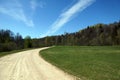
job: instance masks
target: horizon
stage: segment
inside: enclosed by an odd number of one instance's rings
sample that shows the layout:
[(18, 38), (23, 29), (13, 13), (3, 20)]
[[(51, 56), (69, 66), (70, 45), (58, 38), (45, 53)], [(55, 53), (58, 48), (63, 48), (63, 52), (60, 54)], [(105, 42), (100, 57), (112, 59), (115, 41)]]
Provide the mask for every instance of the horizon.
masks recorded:
[(45, 0), (20, 0), (9, 0), (3, 1), (5, 0), (0, 0), (0, 29), (8, 29), (14, 32), (15, 33), (20, 33), (23, 37), (23, 38), (29, 35), (32, 38), (41, 38), (47, 36), (56, 35), (60, 35), (65, 33), (66, 32), (71, 33), (76, 32), (85, 28), (88, 26), (94, 25), (99, 23), (103, 23), (106, 24), (115, 22), (120, 20), (120, 10), (119, 12), (120, 4), (119, 6), (120, 1), (118, 0), (112, 0), (108, 1), (102, 0), (72, 0), (66, 1), (62, 0), (58, 1), (54, 0), (49, 1)]

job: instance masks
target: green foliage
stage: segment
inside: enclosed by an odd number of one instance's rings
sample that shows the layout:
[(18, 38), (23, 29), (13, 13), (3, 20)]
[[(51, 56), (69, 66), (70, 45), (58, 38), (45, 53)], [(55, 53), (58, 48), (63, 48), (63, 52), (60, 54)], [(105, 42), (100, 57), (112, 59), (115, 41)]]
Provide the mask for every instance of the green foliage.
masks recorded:
[(24, 40), (24, 48), (32, 48), (32, 41), (30, 36), (26, 36)]
[(86, 28), (77, 32), (73, 33), (66, 33), (62, 35), (53, 36), (49, 36), (42, 38), (38, 38), (32, 39), (30, 38), (32, 37), (28, 36), (24, 39), (22, 37), (18, 32), (16, 35), (11, 31), (9, 30), (0, 30), (0, 52), (13, 50), (17, 49), (30, 48), (35, 48), (47, 46), (59, 45), (70, 46), (96, 46), (113, 45), (120, 45), (120, 22), (114, 22), (116, 23), (108, 24), (99, 24), (91, 26), (89, 26)]
[(57, 47), (53, 47), (51, 48), (40, 52), (40, 54), (44, 59), (60, 68), (69, 73), (78, 77), (82, 78), (82, 80), (119, 80), (120, 78), (120, 46), (78, 46), (72, 46), (74, 47), (68, 46), (59, 46)]
[(4, 51), (10, 51), (15, 49), (16, 48), (16, 44), (12, 42), (8, 42), (10, 43), (5, 43), (1, 45), (3, 46), (2, 49)]
[(74, 33), (66, 33), (63, 35), (53, 36), (45, 37), (45, 44), (46, 46), (57, 45), (63, 45), (72, 46), (76, 45), (83, 46), (97, 46), (112, 45), (120, 45), (120, 37), (119, 39), (120, 33), (120, 22), (116, 22), (114, 23), (106, 25), (108, 24), (98, 24), (93, 26), (89, 26), (86, 28), (78, 32)]
[(23, 40), (21, 36), (17, 34), (18, 35), (14, 35), (14, 34), (12, 31), (8, 30), (0, 30), (0, 52), (7, 51), (9, 51), (17, 49), (22, 49), (23, 47), (22, 46)]
[(17, 49), (23, 49), (24, 47), (24, 41), (22, 37), (18, 32), (15, 37), (15, 42), (17, 46)]

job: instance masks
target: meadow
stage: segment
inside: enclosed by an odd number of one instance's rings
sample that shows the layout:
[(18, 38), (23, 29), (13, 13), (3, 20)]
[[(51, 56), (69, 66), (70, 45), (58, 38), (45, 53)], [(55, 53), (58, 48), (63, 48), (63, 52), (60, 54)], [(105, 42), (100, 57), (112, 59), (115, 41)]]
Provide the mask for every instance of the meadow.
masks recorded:
[(40, 54), (44, 59), (61, 69), (68, 73), (78, 77), (82, 79), (83, 80), (120, 80), (120, 46), (55, 46), (57, 47), (53, 47), (46, 50), (41, 51)]

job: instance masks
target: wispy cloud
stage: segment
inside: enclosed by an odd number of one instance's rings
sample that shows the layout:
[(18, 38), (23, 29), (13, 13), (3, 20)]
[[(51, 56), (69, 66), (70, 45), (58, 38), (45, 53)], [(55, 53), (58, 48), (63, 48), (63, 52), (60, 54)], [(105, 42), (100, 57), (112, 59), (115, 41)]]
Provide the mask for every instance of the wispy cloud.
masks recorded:
[(35, 11), (37, 7), (43, 8), (45, 4), (45, 3), (39, 0), (40, 1), (36, 0), (31, 0), (30, 2), (32, 10)]
[(62, 27), (76, 15), (76, 14), (81, 12), (93, 3), (95, 0), (78, 0), (78, 2), (68, 9), (62, 13), (61, 14), (56, 21), (52, 24), (50, 29), (44, 34), (43, 33), (42, 37), (47, 36), (50, 34), (52, 34), (56, 32), (57, 31)]
[(32, 20), (33, 19), (31, 19), (27, 17), (26, 16), (24, 12), (23, 7), (20, 3), (20, 2), (17, 1), (19, 0), (8, 0), (6, 1), (1, 4), (0, 5), (0, 13), (2, 13), (8, 15), (17, 20), (24, 22), (27, 26), (32, 27), (34, 26), (34, 24)]
[(32, 0), (30, 1), (31, 7), (33, 11), (36, 10), (36, 9), (38, 5), (36, 0)]

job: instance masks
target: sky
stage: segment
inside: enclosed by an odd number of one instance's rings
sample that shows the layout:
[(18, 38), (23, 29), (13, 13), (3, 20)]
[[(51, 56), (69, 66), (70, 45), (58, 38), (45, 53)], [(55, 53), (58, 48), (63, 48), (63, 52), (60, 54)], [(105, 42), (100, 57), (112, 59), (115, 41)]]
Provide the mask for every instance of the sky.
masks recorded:
[(46, 36), (57, 35), (63, 34), (67, 32), (69, 33), (76, 32), (85, 28), (88, 26), (94, 25), (98, 23), (102, 23), (106, 24), (115, 22), (120, 20), (120, 4), (119, 6), (120, 0), (0, 0), (0, 29), (8, 29), (12, 31), (16, 34), (17, 33), (21, 34), (23, 37), (23, 38), (29, 35), (30, 36), (33, 38), (41, 38)]

